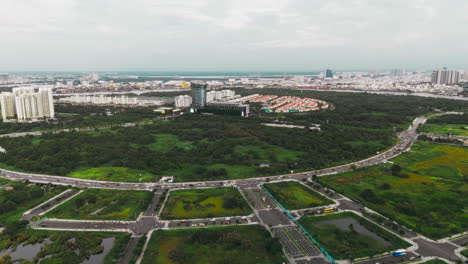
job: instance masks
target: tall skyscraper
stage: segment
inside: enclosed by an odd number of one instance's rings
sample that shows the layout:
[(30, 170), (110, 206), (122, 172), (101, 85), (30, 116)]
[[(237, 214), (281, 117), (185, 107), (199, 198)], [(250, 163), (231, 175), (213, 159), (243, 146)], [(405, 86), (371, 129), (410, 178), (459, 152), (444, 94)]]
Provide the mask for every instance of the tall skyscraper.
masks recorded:
[(326, 73), (325, 77), (328, 78), (333, 78), (333, 71), (331, 69), (327, 69), (326, 72)]
[(446, 68), (442, 68), (444, 69), (439, 69), (435, 71), (433, 71), (431, 78), (432, 83), (439, 84), (455, 84), (459, 83), (460, 79), (460, 72), (456, 70), (449, 70)]
[(0, 105), (2, 109), (2, 116), (4, 120), (12, 120), (16, 119), (21, 122), (36, 121), (49, 118), (53, 118), (55, 115), (52, 94), (52, 90), (49, 88), (39, 88), (38, 92), (35, 92), (34, 88), (28, 87), (21, 88), (13, 88), (12, 93), (2, 93), (0, 97)]
[(192, 83), (191, 81), (192, 99), (192, 105), (196, 108), (201, 108), (205, 107), (206, 103), (206, 95), (207, 85), (205, 82), (201, 81), (193, 81)]

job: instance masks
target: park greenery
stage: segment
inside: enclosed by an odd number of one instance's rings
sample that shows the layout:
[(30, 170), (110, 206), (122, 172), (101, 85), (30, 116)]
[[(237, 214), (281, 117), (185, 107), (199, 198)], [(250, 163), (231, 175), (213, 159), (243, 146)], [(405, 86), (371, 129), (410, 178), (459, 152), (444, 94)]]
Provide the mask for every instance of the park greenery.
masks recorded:
[(429, 119), (426, 123), (419, 131), (428, 133), (439, 134), (450, 134), (464, 136), (468, 136), (468, 113), (461, 115), (454, 115), (456, 114), (437, 116)]
[(226, 263), (237, 264), (275, 264), (285, 263), (286, 259), (283, 257), (281, 244), (268, 233), (263, 227), (255, 225), (254, 226), (215, 227), (205, 229), (177, 230), (159, 230), (153, 233), (144, 255), (143, 264), (155, 263), (160, 264), (222, 264)]
[(24, 212), (59, 194), (61, 192), (65, 190), (65, 188), (51, 185), (30, 185), (24, 182), (19, 182), (0, 179), (0, 225), (7, 225), (15, 221), (19, 220)]
[[(172, 121), (158, 121), (152, 124), (126, 128), (115, 128), (101, 131), (48, 134), (39, 137), (1, 138), (0, 145), (8, 151), (0, 154), (2, 164), (19, 170), (94, 179), (112, 179), (130, 181), (153, 181), (162, 175), (175, 175), (177, 181), (229, 179), (262, 176), (324, 168), (365, 158), (390, 147), (396, 142), (396, 132), (404, 130), (416, 116), (439, 110), (461, 111), (467, 107), (462, 102), (420, 97), (299, 91), (274, 89), (256, 90), (238, 90), (241, 94), (264, 93), (283, 95), (295, 95), (322, 99), (332, 104), (332, 109), (305, 113), (264, 114), (254, 107), (250, 118), (231, 116), (183, 115)], [(79, 113), (79, 118), (69, 123), (96, 126), (110, 118), (117, 122), (140, 120), (154, 116), (152, 110), (129, 109), (123, 113), (119, 112), (112, 116), (105, 116), (104, 109), (95, 107), (103, 112), (98, 115), (93, 107), (66, 106), (69, 110), (60, 112)], [(307, 129), (267, 127), (260, 124), (275, 122), (307, 126), (318, 124), (322, 130), (311, 131)]]
[(266, 184), (264, 186), (285, 208), (289, 210), (293, 210), (316, 207), (334, 203), (322, 195), (303, 185), (297, 182), (293, 181), (288, 181), (286, 182), (280, 182), (276, 183)]
[(188, 219), (213, 217), (236, 216), (247, 215), (253, 212), (236, 188), (229, 187), (227, 188), (217, 188), (201, 189), (181, 190), (171, 191), (161, 214), (161, 219)]
[(89, 189), (78, 195), (54, 209), (47, 214), (48, 217), (68, 219), (91, 219), (114, 220), (133, 220), (137, 218), (139, 214), (145, 210), (151, 201), (153, 196), (151, 192), (140, 191), (93, 189)]
[(346, 213), (333, 214), (322, 216), (308, 216), (302, 217), (299, 221), (327, 252), (336, 259), (353, 259), (367, 256), (371, 256), (400, 248), (405, 248), (410, 246), (410, 244), (367, 220), (353, 213), (345, 212)]
[(460, 253), (467, 258), (468, 258), (468, 248), (465, 249), (460, 252)]
[(393, 165), (380, 165), (359, 169), (355, 171), (320, 178), (320, 182), (333, 189), (350, 197), (364, 201), (366, 205), (387, 217), (395, 220), (414, 230), (434, 239), (439, 239), (468, 230), (468, 198), (466, 194), (468, 190), (468, 168), (467, 164), (468, 148), (422, 142), (418, 142), (413, 146), (411, 151), (392, 159)]
[(432, 259), (424, 262), (421, 264), (446, 264), (448, 263), (440, 259), (434, 258), (436, 259)]
[[(31, 260), (24, 260), (17, 262), (8, 254), (0, 258), (0, 263), (4, 264), (21, 263), (25, 264), (30, 263), (55, 264), (60, 263), (75, 264), (79, 264), (89, 259), (92, 255), (104, 254), (108, 252), (103, 258), (103, 264), (117, 263), (120, 258), (122, 253), (130, 238), (130, 234), (120, 233), (90, 232), (69, 232), (45, 231), (26, 229), (21, 229), (14, 233), (7, 233), (2, 234), (2, 241), (7, 236), (12, 243), (8, 246), (14, 249), (21, 245), (25, 246), (30, 245), (40, 244), (41, 248)], [(104, 252), (105, 249), (102, 243), (105, 238), (115, 238), (114, 242), (109, 251), (109, 249)]]

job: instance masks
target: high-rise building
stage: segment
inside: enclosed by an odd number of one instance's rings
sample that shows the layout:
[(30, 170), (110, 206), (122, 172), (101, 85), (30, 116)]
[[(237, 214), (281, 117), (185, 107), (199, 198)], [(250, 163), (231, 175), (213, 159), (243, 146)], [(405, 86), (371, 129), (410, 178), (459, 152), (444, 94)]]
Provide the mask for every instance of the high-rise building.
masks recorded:
[(439, 84), (458, 84), (460, 80), (460, 72), (456, 70), (449, 70), (446, 68), (442, 68), (444, 69), (439, 69), (435, 71), (433, 71), (431, 78), (432, 83)]
[(4, 120), (11, 120), (16, 119), (21, 122), (37, 121), (42, 119), (53, 118), (55, 115), (52, 94), (52, 90), (49, 88), (39, 88), (39, 92), (35, 92), (34, 88), (30, 87), (25, 87), (21, 88), (13, 88), (12, 93), (2, 93), (0, 99), (0, 103), (2, 110), (2, 116)]
[(192, 103), (192, 97), (188, 95), (181, 95), (176, 97), (175, 98), (175, 106), (178, 107), (190, 107), (190, 106)]
[(326, 72), (325, 77), (328, 78), (333, 78), (333, 71), (331, 69), (327, 69)]
[(7, 92), (3, 92), (5, 93), (0, 94), (0, 101), (2, 116), (3, 120), (14, 119), (15, 117), (15, 99), (13, 93)]
[(205, 82), (201, 81), (193, 81), (192, 83), (191, 81), (192, 99), (192, 105), (196, 108), (201, 108), (205, 107), (206, 103), (206, 95), (207, 85)]

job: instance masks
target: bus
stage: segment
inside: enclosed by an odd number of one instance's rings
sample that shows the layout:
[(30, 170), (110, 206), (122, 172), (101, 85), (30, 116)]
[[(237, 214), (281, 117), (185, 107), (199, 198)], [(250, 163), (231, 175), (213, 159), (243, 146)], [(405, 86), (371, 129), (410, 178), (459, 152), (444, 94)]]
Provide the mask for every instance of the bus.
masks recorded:
[(323, 213), (331, 213), (335, 212), (335, 209), (334, 208), (328, 208), (330, 209), (325, 209), (324, 208)]
[(406, 252), (408, 252), (404, 249), (399, 249), (392, 252), (393, 257), (394, 256), (402, 256), (406, 255)]

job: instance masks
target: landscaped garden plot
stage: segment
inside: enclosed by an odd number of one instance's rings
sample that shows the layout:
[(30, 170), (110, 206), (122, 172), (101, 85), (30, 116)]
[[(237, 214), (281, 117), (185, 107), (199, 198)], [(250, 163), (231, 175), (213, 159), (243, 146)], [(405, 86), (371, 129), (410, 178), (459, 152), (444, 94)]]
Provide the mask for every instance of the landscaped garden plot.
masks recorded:
[(336, 259), (344, 259), (364, 257), (386, 252), (392, 250), (400, 248), (405, 248), (410, 246), (410, 244), (401, 239), (378, 226), (360, 217), (353, 213), (346, 212), (342, 213), (316, 217), (312, 216), (302, 217), (299, 221), (322, 246)]
[(74, 264), (115, 263), (120, 257), (130, 237), (130, 234), (118, 233), (91, 232), (42, 231), (26, 229), (14, 234), (2, 234), (0, 242), (0, 263), (18, 263), (14, 261), (16, 260), (20, 263), (35, 263), (52, 264), (61, 263)]
[(93, 189), (89, 189), (51, 211), (46, 215), (49, 217), (67, 219), (87, 219), (120, 220), (132, 220), (137, 218), (139, 214), (145, 210), (149, 204), (153, 196), (151, 192), (138, 191)]
[(309, 188), (297, 182), (293, 181), (289, 181), (287, 182), (281, 182), (269, 184), (266, 184), (265, 187), (286, 209), (291, 210), (309, 208), (321, 206), (329, 204), (333, 204), (333, 202), (322, 195), (317, 193)]
[(350, 197), (364, 201), (366, 205), (390, 218), (397, 220), (410, 228), (434, 239), (438, 239), (468, 230), (468, 187), (467, 183), (468, 167), (468, 148), (420, 142), (414, 145), (410, 151), (392, 159), (393, 164), (381, 165), (360, 169), (350, 172), (320, 178), (321, 182), (338, 191)]
[(237, 189), (233, 188), (213, 188), (209, 189), (197, 189), (185, 190), (171, 191), (168, 199), (163, 209), (161, 217), (164, 219), (181, 219), (202, 218), (228, 216), (237, 216), (250, 214), (252, 211)]
[(278, 264), (287, 262), (283, 255), (280, 243), (275, 239), (261, 226), (254, 225), (255, 226), (215, 227), (205, 229), (175, 230), (159, 230), (153, 233), (144, 255), (143, 264), (218, 264), (222, 263), (239, 264)]

